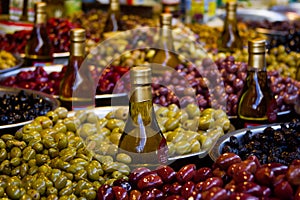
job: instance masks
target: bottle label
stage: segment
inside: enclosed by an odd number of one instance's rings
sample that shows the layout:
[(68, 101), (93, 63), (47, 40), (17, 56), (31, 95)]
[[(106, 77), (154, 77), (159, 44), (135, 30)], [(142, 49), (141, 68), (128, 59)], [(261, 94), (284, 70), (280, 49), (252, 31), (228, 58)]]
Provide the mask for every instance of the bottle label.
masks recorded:
[(158, 149), (158, 159), (160, 164), (167, 164), (168, 160), (168, 148), (166, 143), (166, 139), (164, 138), (163, 138), (160, 143)]

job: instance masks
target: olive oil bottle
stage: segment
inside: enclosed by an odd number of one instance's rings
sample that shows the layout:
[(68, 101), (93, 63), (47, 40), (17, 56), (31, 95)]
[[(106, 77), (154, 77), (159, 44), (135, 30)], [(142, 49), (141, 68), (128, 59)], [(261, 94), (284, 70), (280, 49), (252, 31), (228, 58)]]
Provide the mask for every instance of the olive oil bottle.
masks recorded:
[(151, 67), (143, 66), (139, 66), (131, 68), (130, 72), (131, 88), (129, 102), (129, 115), (122, 135), (119, 142), (119, 152), (125, 153), (131, 156), (132, 162), (128, 165), (132, 168), (141, 167), (147, 167), (153, 169), (160, 165), (167, 164), (168, 149), (166, 141), (161, 131), (156, 119), (152, 101), (151, 82)]
[(38, 2), (34, 4), (35, 15), (34, 26), (29, 39), (27, 42), (25, 49), (25, 65), (28, 66), (43, 66), (51, 64), (53, 61), (53, 48), (47, 33), (47, 19), (46, 8), (47, 4), (44, 2)]
[(119, 0), (111, 0), (110, 2), (110, 6), (104, 28), (102, 34), (102, 36), (104, 39), (112, 36), (116, 33), (120, 31), (124, 31), (124, 27), (122, 23), (121, 22), (121, 14)]
[(237, 7), (237, 2), (235, 1), (228, 1), (226, 4), (226, 16), (224, 22), (223, 30), (218, 40), (218, 51), (223, 52), (233, 52), (237, 49), (242, 49), (243, 45), (241, 37), (240, 37), (237, 25), (237, 19), (236, 15)]
[(86, 33), (85, 29), (79, 28), (75, 28), (70, 31), (70, 41), (71, 39), (70, 48), (70, 55), (66, 72), (60, 84), (59, 93), (61, 104), (69, 110), (77, 110), (92, 107), (94, 106), (94, 96), (95, 92), (94, 87), (94, 82), (91, 76), (91, 73), (88, 67), (84, 68), (80, 70), (84, 62), (85, 56), (85, 49)]
[(160, 32), (159, 39), (157, 44), (158, 48), (155, 53), (151, 60), (151, 63), (156, 64), (158, 64), (164, 67), (170, 67), (175, 68), (179, 63), (180, 65), (180, 60), (175, 52), (173, 41), (172, 30), (172, 14), (168, 13), (162, 13), (160, 17)]
[(276, 101), (269, 86), (269, 83), (267, 75), (266, 66), (265, 53), (266, 55), (266, 41), (262, 39), (255, 39), (248, 42), (248, 50), (249, 56), (248, 63), (247, 76), (246, 83), (243, 89), (242, 95), (240, 97), (238, 105), (238, 117), (241, 123), (239, 128), (265, 124), (272, 123), (276, 121), (277, 115), (277, 106)]

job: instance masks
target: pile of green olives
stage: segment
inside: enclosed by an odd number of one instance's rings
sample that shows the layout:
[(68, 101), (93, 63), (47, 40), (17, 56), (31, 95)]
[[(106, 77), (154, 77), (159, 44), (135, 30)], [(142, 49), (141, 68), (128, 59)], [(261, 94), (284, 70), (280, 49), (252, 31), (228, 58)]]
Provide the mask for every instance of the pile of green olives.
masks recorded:
[[(156, 118), (161, 130), (166, 138), (169, 150), (169, 157), (201, 152), (202, 151), (208, 150), (219, 137), (229, 130), (230, 126), (230, 121), (223, 110), (208, 108), (202, 111), (199, 108), (196, 104), (189, 104), (184, 109), (180, 109), (176, 104), (172, 104), (167, 107), (159, 106), (155, 107)], [(109, 155), (116, 158), (116, 161), (129, 164), (131, 162), (132, 158), (125, 154), (118, 154), (118, 144), (125, 126), (126, 120), (128, 116), (128, 108), (122, 107), (107, 113), (104, 118), (99, 118), (98, 123), (84, 123), (79, 130), (79, 133), (86, 142), (88, 148), (97, 154), (105, 155)], [(87, 115), (85, 111), (78, 111), (75, 115), (75, 117), (80, 118), (83, 116), (95, 115), (92, 111)]]
[(100, 154), (96, 154), (88, 149), (89, 148), (79, 134), (91, 134), (93, 130), (88, 124), (98, 120), (96, 116), (91, 114), (83, 115), (78, 114), (72, 117), (68, 117), (68, 109), (59, 107), (53, 111), (48, 112), (46, 115), (37, 117), (29, 124), (26, 125), (14, 134), (5, 134), (0, 137), (0, 198), (15, 199), (96, 199), (96, 193), (98, 188), (103, 184), (112, 184), (114, 180), (122, 178), (126, 179), (130, 172), (130, 168), (124, 163), (116, 161), (112, 156)]

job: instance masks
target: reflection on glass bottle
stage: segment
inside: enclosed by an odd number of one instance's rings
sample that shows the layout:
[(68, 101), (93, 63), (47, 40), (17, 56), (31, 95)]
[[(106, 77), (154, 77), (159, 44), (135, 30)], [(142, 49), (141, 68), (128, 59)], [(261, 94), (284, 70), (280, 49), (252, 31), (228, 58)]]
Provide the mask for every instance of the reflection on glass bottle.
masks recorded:
[(131, 88), (129, 104), (129, 115), (124, 130), (119, 143), (119, 151), (127, 154), (131, 156), (132, 160), (130, 164), (131, 168), (142, 167), (148, 167), (153, 169), (160, 165), (167, 164), (168, 149), (166, 141), (161, 131), (156, 119), (152, 101), (151, 84), (151, 68), (146, 66), (138, 67), (131, 68), (130, 72)]
[(121, 14), (119, 0), (111, 0), (110, 3), (110, 9), (109, 9), (107, 18), (105, 24), (103, 32), (103, 37), (106, 38), (113, 36), (113, 33), (115, 33), (119, 31), (124, 31), (124, 27), (121, 22)]
[(47, 24), (46, 3), (44, 2), (37, 2), (34, 7), (35, 7), (35, 18), (33, 30), (32, 30), (30, 38), (27, 42), (25, 49), (25, 56), (26, 60), (25, 65), (28, 66), (42, 66), (53, 63), (53, 48), (49, 39), (47, 31)]
[(59, 92), (60, 98), (62, 105), (70, 110), (76, 110), (91, 107), (93, 106), (93, 99), (94, 101), (93, 94), (95, 93), (94, 86), (94, 82), (91, 76), (91, 73), (88, 67), (80, 70), (82, 64), (85, 58), (85, 49), (86, 33), (84, 29), (78, 28), (73, 28), (70, 33), (70, 41), (71, 39), (70, 47), (70, 55), (68, 64), (66, 72), (60, 84), (60, 88)]
[(275, 122), (277, 115), (277, 106), (276, 101), (270, 89), (267, 75), (266, 66), (265, 53), (266, 55), (266, 41), (262, 39), (255, 39), (248, 42), (248, 51), (249, 55), (248, 64), (246, 84), (245, 85), (241, 96), (239, 100), (238, 109), (238, 117), (242, 122), (241, 126), (244, 127), (258, 125)]
[(218, 41), (218, 49), (219, 51), (228, 52), (232, 52), (237, 49), (242, 49), (243, 47), (242, 39), (241, 38), (238, 31), (237, 24), (236, 9), (237, 11), (237, 2), (235, 1), (230, 1), (226, 3), (226, 15), (224, 23), (223, 30), (220, 37)]
[(160, 31), (160, 35), (157, 46), (158, 46), (158, 49), (156, 49), (156, 52), (151, 60), (151, 63), (158, 64), (159, 64), (165, 67), (170, 67), (174, 68), (180, 64), (180, 61), (177, 54), (175, 54), (172, 32), (172, 15), (168, 13), (162, 13), (160, 19), (160, 25), (161, 23)]

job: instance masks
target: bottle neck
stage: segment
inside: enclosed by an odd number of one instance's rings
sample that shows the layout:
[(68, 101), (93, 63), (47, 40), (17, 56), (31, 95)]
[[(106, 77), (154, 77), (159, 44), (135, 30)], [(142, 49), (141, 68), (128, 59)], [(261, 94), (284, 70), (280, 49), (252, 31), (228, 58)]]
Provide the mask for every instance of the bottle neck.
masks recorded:
[(229, 11), (227, 11), (227, 12), (224, 24), (225, 26), (225, 28), (229, 26), (229, 25), (233, 26), (231, 27), (237, 29), (237, 23), (236, 12), (232, 10)]
[(152, 122), (152, 118), (151, 116), (153, 112), (152, 95), (151, 89), (151, 85), (144, 85), (142, 86), (133, 86), (129, 102), (129, 114), (131, 118), (131, 119), (136, 125), (139, 124), (139, 117), (141, 117), (144, 125), (146, 126)]
[(35, 22), (34, 20), (35, 25), (46, 24), (47, 22), (47, 15), (44, 13), (37, 13), (35, 16)]
[(84, 57), (85, 55), (85, 42), (71, 42), (70, 47), (70, 55), (73, 56), (80, 57)]
[(160, 48), (165, 49), (167, 48), (168, 50), (173, 51), (174, 51), (174, 46), (173, 41), (172, 30), (170, 25), (162, 25), (161, 29), (160, 30), (160, 41), (159, 46), (160, 44)]
[(253, 70), (266, 71), (266, 64), (265, 53), (249, 53), (248, 64), (248, 70)]

